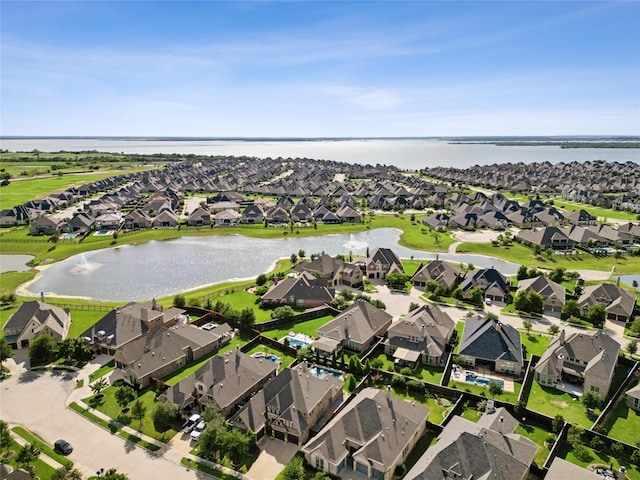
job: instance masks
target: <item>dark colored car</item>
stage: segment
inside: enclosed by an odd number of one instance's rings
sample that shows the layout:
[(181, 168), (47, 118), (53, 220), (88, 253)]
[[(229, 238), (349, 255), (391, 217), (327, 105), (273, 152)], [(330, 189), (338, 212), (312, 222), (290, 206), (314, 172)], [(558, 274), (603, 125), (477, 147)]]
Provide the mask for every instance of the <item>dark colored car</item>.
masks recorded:
[(70, 443), (62, 439), (58, 439), (54, 444), (54, 450), (59, 453), (66, 455), (70, 454), (73, 450), (73, 448)]

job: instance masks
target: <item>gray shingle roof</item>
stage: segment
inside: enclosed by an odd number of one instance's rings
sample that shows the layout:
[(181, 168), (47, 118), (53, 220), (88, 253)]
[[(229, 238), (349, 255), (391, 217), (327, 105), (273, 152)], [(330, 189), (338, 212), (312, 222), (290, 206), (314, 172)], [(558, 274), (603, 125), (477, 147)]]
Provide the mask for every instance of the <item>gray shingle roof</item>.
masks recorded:
[(476, 315), (466, 320), (458, 354), (491, 361), (502, 360), (517, 362), (521, 365), (523, 364), (522, 346), (519, 332), (513, 327), (495, 320), (485, 318), (479, 315)]

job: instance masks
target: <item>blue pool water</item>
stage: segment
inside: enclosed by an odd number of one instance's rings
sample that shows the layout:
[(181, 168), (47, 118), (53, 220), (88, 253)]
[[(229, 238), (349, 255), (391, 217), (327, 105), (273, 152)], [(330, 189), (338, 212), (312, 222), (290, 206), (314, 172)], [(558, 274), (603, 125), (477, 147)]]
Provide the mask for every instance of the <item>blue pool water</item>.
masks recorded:
[(294, 348), (298, 348), (299, 347), (301, 348), (305, 348), (310, 344), (308, 343), (295, 338), (289, 338), (289, 345)]
[(310, 372), (315, 376), (320, 377), (325, 375), (328, 374), (339, 378), (340, 377), (342, 376), (342, 372), (337, 371), (318, 367), (312, 367), (311, 369), (310, 367)]
[(501, 380), (493, 379), (489, 379), (484, 377), (478, 376), (470, 371), (465, 374), (466, 383), (474, 383), (485, 386), (488, 386), (491, 381), (496, 382), (500, 387), (504, 388), (504, 382)]

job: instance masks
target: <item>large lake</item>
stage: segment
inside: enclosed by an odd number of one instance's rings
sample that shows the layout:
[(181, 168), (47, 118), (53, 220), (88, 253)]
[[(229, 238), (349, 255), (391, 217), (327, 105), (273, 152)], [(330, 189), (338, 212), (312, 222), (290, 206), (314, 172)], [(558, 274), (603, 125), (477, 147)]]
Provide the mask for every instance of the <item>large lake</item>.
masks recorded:
[[(85, 253), (71, 257), (48, 267), (26, 288), (33, 296), (43, 292), (56, 296), (74, 296), (106, 301), (133, 301), (168, 296), (207, 285), (234, 279), (251, 278), (271, 270), (276, 260), (304, 250), (307, 257), (315, 253), (365, 255), (367, 246), (372, 249), (378, 247), (392, 248), (401, 258), (434, 259), (436, 254), (401, 247), (397, 243), (400, 234), (399, 230), (387, 228), (368, 231), (352, 235), (345, 234), (308, 237), (290, 237), (279, 239), (258, 239), (240, 235), (228, 236), (188, 237), (165, 241), (154, 241), (138, 245), (128, 245)], [(470, 263), (478, 267), (494, 267), (506, 275), (515, 275), (519, 266), (513, 263), (489, 257), (465, 254), (439, 254), (439, 258), (464, 263)]]
[(31, 151), (35, 149), (46, 152), (94, 150), (104, 152), (118, 152), (138, 154), (164, 153), (248, 156), (263, 158), (292, 157), (332, 160), (350, 163), (394, 165), (402, 169), (417, 169), (429, 167), (448, 166), (463, 168), (475, 165), (514, 163), (551, 162), (581, 162), (599, 159), (622, 162), (631, 161), (640, 162), (640, 149), (610, 149), (585, 148), (563, 149), (558, 146), (500, 146), (489, 144), (454, 144), (444, 140), (428, 139), (355, 139), (333, 140), (255, 140), (249, 139), (219, 140), (159, 139), (59, 138), (31, 139), (0, 139), (0, 148), (12, 151)]

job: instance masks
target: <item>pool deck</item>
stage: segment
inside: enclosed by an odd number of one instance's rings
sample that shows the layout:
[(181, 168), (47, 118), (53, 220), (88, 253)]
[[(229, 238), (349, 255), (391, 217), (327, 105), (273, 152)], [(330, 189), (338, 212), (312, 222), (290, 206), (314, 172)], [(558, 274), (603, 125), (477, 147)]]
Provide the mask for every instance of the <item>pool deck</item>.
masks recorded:
[(466, 376), (467, 372), (472, 373), (480, 377), (486, 378), (490, 380), (498, 380), (502, 381), (504, 385), (503, 390), (511, 393), (515, 391), (514, 382), (512, 378), (501, 376), (493, 372), (477, 371), (466, 369), (458, 369), (453, 371), (451, 377), (453, 381), (463, 383), (482, 386), (474, 381), (467, 381)]

